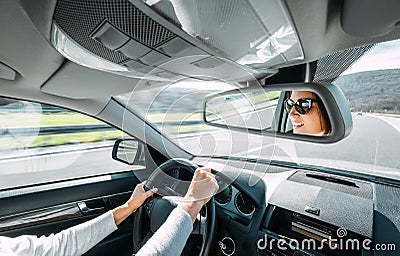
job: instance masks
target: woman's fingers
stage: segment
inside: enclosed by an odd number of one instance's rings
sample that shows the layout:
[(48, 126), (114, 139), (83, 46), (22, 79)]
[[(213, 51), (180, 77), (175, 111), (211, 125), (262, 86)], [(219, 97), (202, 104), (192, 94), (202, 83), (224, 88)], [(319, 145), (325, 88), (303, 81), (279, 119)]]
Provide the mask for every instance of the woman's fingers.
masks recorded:
[(209, 200), (215, 193), (218, 189), (218, 184), (215, 177), (211, 172), (211, 170), (212, 169), (203, 167), (204, 168), (198, 168), (195, 172), (191, 183), (187, 192), (186, 197), (191, 198), (196, 201), (204, 201), (204, 203), (208, 202)]
[(151, 196), (156, 193), (157, 193), (158, 189), (154, 187), (152, 188), (146, 192), (145, 193), (146, 198), (150, 197)]

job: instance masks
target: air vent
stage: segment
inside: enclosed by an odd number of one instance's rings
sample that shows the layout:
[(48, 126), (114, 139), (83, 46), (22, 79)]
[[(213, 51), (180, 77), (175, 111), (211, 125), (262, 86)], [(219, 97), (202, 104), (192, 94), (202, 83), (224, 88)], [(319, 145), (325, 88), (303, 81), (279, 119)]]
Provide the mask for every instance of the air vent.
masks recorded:
[[(352, 195), (369, 199), (373, 199), (373, 189), (371, 184), (367, 182), (339, 176), (314, 172), (307, 172), (299, 171), (292, 175), (288, 180), (291, 181), (306, 184), (322, 187), (341, 192)], [(323, 177), (327, 177), (326, 179)]]

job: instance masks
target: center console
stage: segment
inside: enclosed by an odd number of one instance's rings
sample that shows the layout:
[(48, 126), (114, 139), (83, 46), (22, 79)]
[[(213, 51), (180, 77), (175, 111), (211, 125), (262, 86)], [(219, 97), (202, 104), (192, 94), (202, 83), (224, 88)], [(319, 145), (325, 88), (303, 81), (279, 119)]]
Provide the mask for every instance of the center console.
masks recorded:
[(340, 227), (285, 209), (275, 206), (270, 206), (267, 212), (266, 220), (259, 233), (259, 238), (257, 246), (262, 255), (269, 255), (273, 256), (278, 255), (335, 255), (354, 256), (363, 255), (363, 243), (369, 245), (372, 241), (366, 237)]
[(258, 234), (259, 239), (257, 246), (262, 255), (342, 255), (346, 256), (371, 255), (373, 246), (372, 238), (373, 234), (373, 202), (372, 185), (368, 182), (332, 175), (320, 174), (309, 171), (295, 173), (276, 188), (269, 200), (264, 219)]

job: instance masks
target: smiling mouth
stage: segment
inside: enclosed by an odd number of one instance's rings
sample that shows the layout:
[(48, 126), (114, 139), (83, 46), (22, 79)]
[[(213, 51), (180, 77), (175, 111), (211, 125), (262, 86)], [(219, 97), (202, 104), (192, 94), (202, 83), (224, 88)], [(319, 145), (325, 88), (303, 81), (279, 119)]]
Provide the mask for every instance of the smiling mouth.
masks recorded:
[(297, 129), (302, 127), (303, 125), (304, 127), (304, 123), (294, 123), (293, 126), (294, 129)]

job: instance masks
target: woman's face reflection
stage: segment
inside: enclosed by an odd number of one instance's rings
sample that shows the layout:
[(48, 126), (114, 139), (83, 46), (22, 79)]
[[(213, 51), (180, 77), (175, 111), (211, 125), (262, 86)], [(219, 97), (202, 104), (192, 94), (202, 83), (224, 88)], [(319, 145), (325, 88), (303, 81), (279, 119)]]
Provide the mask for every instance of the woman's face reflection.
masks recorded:
[(293, 91), (290, 97), (291, 100), (296, 101), (302, 98), (308, 98), (313, 100), (311, 108), (309, 112), (305, 114), (300, 114), (293, 106), (289, 113), (289, 117), (292, 123), (293, 127), (293, 134), (300, 134), (320, 136), (326, 135), (329, 132), (328, 129), (327, 121), (322, 114), (319, 104), (323, 104), (315, 101), (317, 96), (313, 93), (308, 91)]

